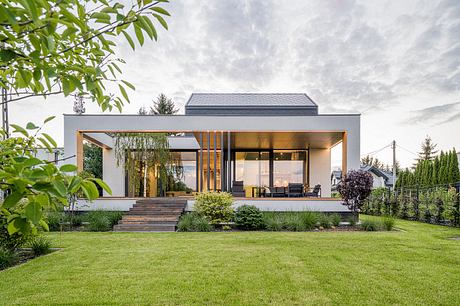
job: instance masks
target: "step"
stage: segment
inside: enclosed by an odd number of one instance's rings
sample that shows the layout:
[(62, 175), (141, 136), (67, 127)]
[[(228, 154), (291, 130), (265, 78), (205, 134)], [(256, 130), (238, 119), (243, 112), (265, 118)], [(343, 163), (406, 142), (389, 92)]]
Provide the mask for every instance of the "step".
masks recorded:
[(175, 230), (175, 226), (173, 225), (161, 225), (141, 224), (120, 224), (114, 226), (114, 231), (153, 231), (170, 232), (174, 232)]
[(139, 220), (122, 220), (117, 224), (122, 225), (129, 225), (133, 224), (138, 225), (142, 224), (149, 225), (159, 225), (163, 226), (163, 225), (167, 226), (171, 226), (175, 227), (177, 223), (177, 221), (167, 221), (165, 220), (161, 221), (157, 221)]
[(169, 208), (178, 209), (182, 209), (186, 207), (185, 205), (179, 204), (135, 204), (134, 203), (133, 208), (150, 208), (162, 209)]
[(141, 214), (143, 215), (125, 215), (123, 216), (123, 220), (145, 220), (154, 221), (161, 220), (174, 221), (178, 221), (180, 215), (179, 214), (159, 215), (145, 215)]

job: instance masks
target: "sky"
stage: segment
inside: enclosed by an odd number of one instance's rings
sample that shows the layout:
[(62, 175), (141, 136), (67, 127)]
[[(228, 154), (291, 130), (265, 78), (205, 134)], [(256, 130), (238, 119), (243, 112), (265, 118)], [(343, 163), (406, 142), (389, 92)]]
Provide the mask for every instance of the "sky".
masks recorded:
[[(122, 67), (124, 78), (136, 86), (136, 92), (129, 92), (131, 103), (124, 107), (123, 113), (136, 113), (140, 106), (149, 106), (161, 92), (172, 98), (183, 112), (183, 107), (192, 92), (306, 92), (319, 106), (320, 113), (361, 113), (361, 153), (375, 152), (394, 140), (398, 143), (397, 158), (402, 166), (411, 166), (422, 141), (428, 134), (441, 150), (460, 149), (460, 0), (392, 1), (317, 0), (310, 1), (230, 0), (191, 0), (175, 1), (163, 5), (173, 15), (168, 18), (169, 31), (158, 28), (159, 36), (158, 42), (150, 41), (133, 51), (121, 36), (118, 41), (117, 56), (127, 61)], [(39, 122), (52, 114), (58, 117), (45, 128), (62, 146), (63, 142), (63, 113), (73, 113), (73, 99), (60, 96), (36, 98), (10, 104), (10, 123)], [(373, 155), (387, 163), (391, 163), (392, 151), (387, 148)], [(86, 113), (101, 113), (96, 104), (86, 103)], [(333, 154), (333, 165), (337, 163), (337, 154)]]

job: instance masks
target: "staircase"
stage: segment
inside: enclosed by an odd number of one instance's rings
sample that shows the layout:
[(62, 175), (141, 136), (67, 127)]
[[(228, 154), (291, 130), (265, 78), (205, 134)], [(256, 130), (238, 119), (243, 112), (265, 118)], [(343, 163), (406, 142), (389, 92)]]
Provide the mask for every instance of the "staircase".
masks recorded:
[(136, 201), (132, 208), (128, 211), (113, 229), (115, 231), (141, 231), (164, 232), (175, 232), (180, 215), (183, 213), (187, 203), (187, 199), (171, 198), (150, 198)]

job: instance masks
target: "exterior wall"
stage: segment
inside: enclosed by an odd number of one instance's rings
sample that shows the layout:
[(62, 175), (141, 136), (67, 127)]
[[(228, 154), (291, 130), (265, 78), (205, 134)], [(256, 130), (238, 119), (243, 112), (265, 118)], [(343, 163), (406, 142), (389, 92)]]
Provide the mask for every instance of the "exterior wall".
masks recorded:
[[(348, 208), (342, 204), (340, 200), (336, 199), (332, 199), (290, 200), (286, 199), (274, 200), (265, 200), (261, 199), (253, 200), (243, 199), (245, 200), (235, 200), (234, 205), (235, 208), (245, 204), (250, 205), (254, 205), (263, 211), (306, 211), (329, 212), (338, 212), (342, 213), (349, 212)], [(80, 211), (102, 210), (117, 211), (128, 211), (133, 206), (137, 199), (138, 198), (100, 198), (90, 203), (84, 200), (80, 200), (76, 206), (76, 209)], [(189, 211), (193, 210), (195, 200), (188, 200), (186, 210)]]
[(371, 171), (371, 174), (373, 178), (373, 188), (380, 188), (385, 187), (385, 180), (381, 177), (377, 176), (373, 173)]
[(331, 197), (331, 183), (330, 179), (331, 167), (331, 149), (310, 149), (310, 162), (309, 160), (310, 168), (309, 172), (311, 177), (309, 178), (310, 186), (311, 188), (317, 184), (321, 184), (321, 197)]
[[(115, 153), (113, 149), (109, 149), (103, 148), (103, 180), (109, 185), (112, 190), (112, 196), (116, 196), (123, 197), (125, 196), (125, 175), (124, 170), (122, 165), (118, 166), (117, 165), (115, 157)], [(109, 196), (104, 190), (104, 196)]]

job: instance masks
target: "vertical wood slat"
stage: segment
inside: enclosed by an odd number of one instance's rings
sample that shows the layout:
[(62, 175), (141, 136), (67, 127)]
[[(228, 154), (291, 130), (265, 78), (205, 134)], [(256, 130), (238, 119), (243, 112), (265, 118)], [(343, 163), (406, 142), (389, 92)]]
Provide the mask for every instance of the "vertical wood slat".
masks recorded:
[(224, 172), (224, 135), (223, 131), (221, 131), (221, 139), (220, 146), (221, 160), (220, 173), (221, 187), (221, 191), (226, 191), (225, 185), (224, 182), (225, 181), (224, 178), (223, 174)]
[(209, 192), (210, 188), (210, 159), (211, 155), (210, 148), (210, 133), (208, 130), (207, 135), (207, 189)]
[(76, 139), (76, 160), (77, 164), (76, 164), (78, 171), (79, 172), (83, 171), (83, 166), (84, 168), (83, 162), (84, 158), (83, 145), (83, 133), (78, 131), (77, 130)]
[(204, 146), (203, 139), (203, 134), (204, 133), (200, 132), (200, 152), (199, 163), (200, 161), (199, 168), (199, 180), (200, 178), (199, 185), (199, 189), (198, 189), (201, 193), (203, 190), (203, 144)]
[(215, 131), (213, 132), (214, 136), (214, 147), (213, 145), (214, 153), (214, 163), (213, 168), (214, 166), (214, 170), (213, 181), (214, 179), (213, 190), (216, 191), (217, 189), (217, 132)]
[(231, 192), (231, 135), (230, 131), (228, 131), (227, 138), (227, 152), (228, 156), (227, 167), (227, 187), (229, 192)]

